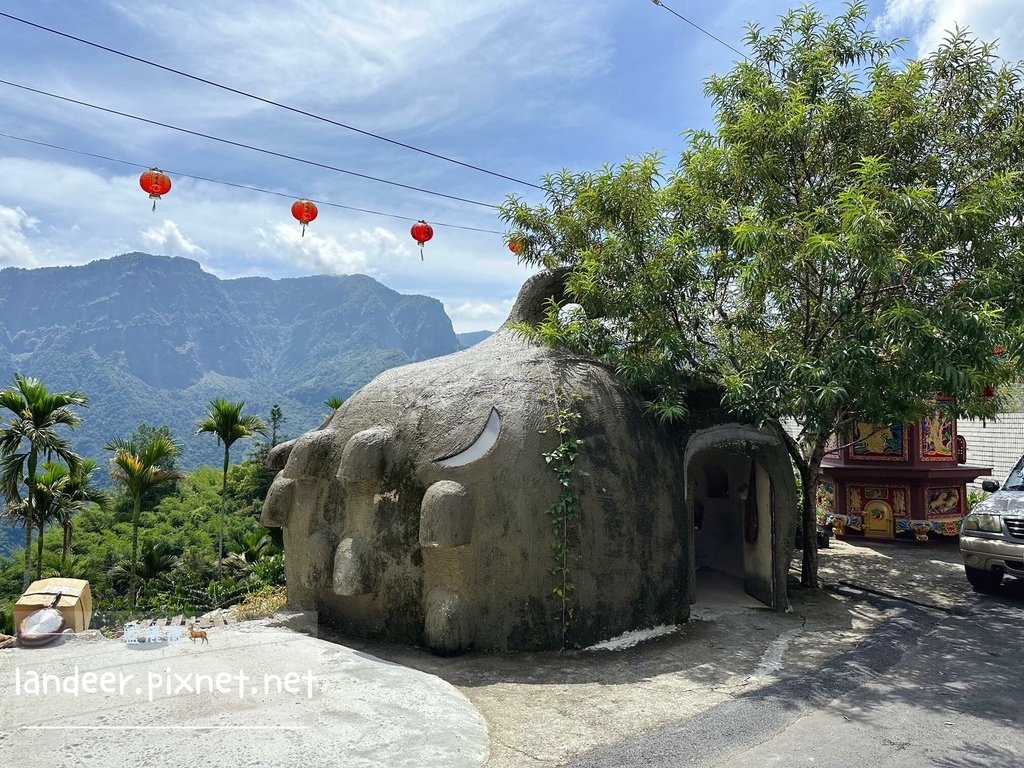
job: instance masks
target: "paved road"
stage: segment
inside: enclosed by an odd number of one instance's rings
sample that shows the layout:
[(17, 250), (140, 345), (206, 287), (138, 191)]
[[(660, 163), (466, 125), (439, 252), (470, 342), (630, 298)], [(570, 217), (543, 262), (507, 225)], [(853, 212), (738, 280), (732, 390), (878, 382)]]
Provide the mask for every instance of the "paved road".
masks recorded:
[(1024, 758), (1024, 583), (1016, 582), (997, 597), (978, 597), (967, 615), (952, 615), (882, 600), (892, 611), (891, 618), (856, 648), (812, 675), (781, 681), (746, 697), (723, 704), (690, 720), (587, 755), (570, 764), (575, 768), (624, 768), (628, 766), (727, 766), (731, 768), (782, 766), (913, 768), (1022, 768)]

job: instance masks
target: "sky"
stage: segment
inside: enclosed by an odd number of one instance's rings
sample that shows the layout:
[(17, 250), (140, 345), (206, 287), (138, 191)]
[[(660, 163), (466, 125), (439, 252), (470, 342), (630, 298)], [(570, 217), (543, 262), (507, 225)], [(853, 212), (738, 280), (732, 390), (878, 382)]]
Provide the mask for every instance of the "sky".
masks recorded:
[[(181, 77), (0, 17), (0, 79), (207, 134), (486, 204), (481, 206), (407, 190), (149, 125), (0, 84), (0, 133), (168, 170), (174, 187), (153, 211), (138, 183), (140, 168), (0, 137), (0, 268), (81, 264), (133, 250), (191, 258), (220, 278), (367, 273), (396, 291), (434, 296), (443, 302), (457, 332), (496, 328), (504, 320), (523, 280), (530, 272), (505, 248), (504, 225), (491, 207), (514, 194), (533, 204), (543, 199), (537, 189), (456, 165)], [(0, 2), (0, 11), (319, 115), (534, 184), (548, 172), (593, 170), (643, 152), (662, 151), (670, 165), (682, 149), (682, 131), (710, 126), (712, 115), (701, 86), (708, 74), (727, 72), (738, 55), (648, 0), (590, 0), (585, 2), (390, 0), (332, 2), (271, 0), (214, 4), (194, 0), (154, 3), (109, 0)], [(1019, 0), (872, 0), (871, 22), (886, 35), (906, 37), (906, 55), (926, 55), (956, 23), (999, 43), (1006, 59), (1024, 58), (1024, 3)], [(666, 5), (739, 49), (747, 21), (769, 26), (797, 0), (665, 0)], [(412, 221), (323, 206), (304, 236), (290, 213), (291, 201), (302, 196), (437, 224), (423, 258), (409, 233)], [(174, 172), (280, 192), (281, 197), (185, 178)], [(816, 6), (829, 16), (842, 10), (843, 3), (829, 0)]]

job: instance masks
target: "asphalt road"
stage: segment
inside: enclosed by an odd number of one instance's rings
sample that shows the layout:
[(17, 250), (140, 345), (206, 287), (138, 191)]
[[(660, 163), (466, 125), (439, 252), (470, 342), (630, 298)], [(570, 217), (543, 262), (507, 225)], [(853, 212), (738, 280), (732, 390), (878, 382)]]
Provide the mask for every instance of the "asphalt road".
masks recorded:
[(818, 768), (1024, 768), (1024, 580), (1008, 581), (998, 597), (977, 596), (966, 615), (953, 615), (864, 594), (862, 598), (891, 609), (890, 618), (853, 650), (837, 658), (814, 674), (788, 679), (719, 706), (689, 720), (586, 755), (570, 764), (574, 768), (605, 768), (689, 766), (743, 768), (814, 766)]

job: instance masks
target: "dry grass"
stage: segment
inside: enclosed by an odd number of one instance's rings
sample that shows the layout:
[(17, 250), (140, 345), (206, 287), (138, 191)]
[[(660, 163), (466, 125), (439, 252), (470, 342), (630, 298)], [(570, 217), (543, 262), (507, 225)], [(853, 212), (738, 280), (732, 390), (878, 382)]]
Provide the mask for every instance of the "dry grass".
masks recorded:
[(270, 617), (283, 608), (287, 598), (286, 587), (280, 587), (274, 588), (268, 587), (248, 595), (244, 601), (236, 605), (233, 610), (235, 620), (243, 621)]

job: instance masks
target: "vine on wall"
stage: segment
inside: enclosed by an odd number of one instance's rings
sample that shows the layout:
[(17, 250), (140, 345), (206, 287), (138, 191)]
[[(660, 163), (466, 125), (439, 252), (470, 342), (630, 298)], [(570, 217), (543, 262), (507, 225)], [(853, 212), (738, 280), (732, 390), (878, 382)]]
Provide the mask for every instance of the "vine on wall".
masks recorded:
[(564, 649), (573, 614), (572, 594), (575, 590), (570, 568), (579, 559), (577, 530), (580, 494), (576, 482), (577, 475), (584, 474), (576, 469), (576, 462), (583, 440), (574, 436), (574, 430), (581, 417), (580, 406), (582, 396), (574, 392), (564, 394), (556, 391), (552, 396), (540, 396), (540, 402), (550, 404), (552, 411), (544, 415), (548, 425), (539, 431), (543, 434), (553, 432), (558, 438), (558, 444), (552, 451), (541, 453), (547, 465), (555, 474), (559, 482), (559, 497), (547, 509), (553, 534), (551, 548), (554, 562), (550, 570), (556, 582), (552, 592), (559, 602), (562, 642)]

